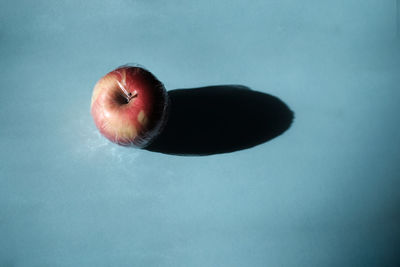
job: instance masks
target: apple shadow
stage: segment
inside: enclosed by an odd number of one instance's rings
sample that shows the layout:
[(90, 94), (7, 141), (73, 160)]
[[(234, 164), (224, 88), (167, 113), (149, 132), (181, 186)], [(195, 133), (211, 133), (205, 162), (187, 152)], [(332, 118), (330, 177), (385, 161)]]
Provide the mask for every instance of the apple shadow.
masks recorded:
[(293, 113), (286, 104), (276, 97), (260, 92), (252, 90), (246, 86), (238, 85), (220, 85), (195, 88), (169, 90), (170, 104), (169, 117), (164, 129), (156, 139), (144, 149), (149, 151), (186, 156), (201, 156), (232, 152), (253, 147), (268, 141), (280, 135), (289, 128), (293, 120)]

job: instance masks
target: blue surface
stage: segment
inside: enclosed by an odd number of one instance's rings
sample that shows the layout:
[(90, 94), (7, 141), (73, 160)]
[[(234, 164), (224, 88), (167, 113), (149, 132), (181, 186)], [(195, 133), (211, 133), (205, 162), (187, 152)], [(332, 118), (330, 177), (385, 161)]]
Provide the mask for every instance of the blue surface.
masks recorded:
[[(324, 1), (143, 1), (75, 1), (1, 1), (0, 9), (0, 266), (331, 266), (399, 266), (400, 228), (399, 200), (400, 152), (399, 102), (400, 96), (400, 25), (395, 1), (362, 0)], [(122, 148), (112, 144), (98, 134), (89, 112), (92, 88), (99, 78), (117, 66), (130, 62), (139, 63), (151, 70), (169, 90), (224, 84), (239, 84), (279, 97), (295, 112), (295, 119), (290, 129), (277, 138), (253, 148), (232, 153), (200, 157), (181, 157), (140, 150)]]

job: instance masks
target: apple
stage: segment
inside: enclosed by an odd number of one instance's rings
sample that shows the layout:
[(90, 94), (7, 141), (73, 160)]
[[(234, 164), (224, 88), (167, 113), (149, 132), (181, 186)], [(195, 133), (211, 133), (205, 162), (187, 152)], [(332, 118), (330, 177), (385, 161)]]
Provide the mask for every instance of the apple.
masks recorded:
[(150, 72), (141, 67), (133, 66), (122, 66), (110, 72), (100, 79), (94, 87), (91, 102), (91, 113), (97, 127), (101, 134), (114, 143), (125, 146), (131, 146), (143, 148), (152, 142), (157, 135), (162, 131), (167, 119), (167, 115), (169, 99), (163, 84)]

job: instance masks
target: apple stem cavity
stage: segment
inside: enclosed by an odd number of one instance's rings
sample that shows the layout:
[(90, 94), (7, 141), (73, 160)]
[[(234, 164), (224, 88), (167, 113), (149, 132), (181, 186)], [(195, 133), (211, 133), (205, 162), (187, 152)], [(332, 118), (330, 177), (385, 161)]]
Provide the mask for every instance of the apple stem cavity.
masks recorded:
[(138, 94), (136, 90), (135, 90), (132, 95), (132, 93), (127, 91), (122, 84), (118, 81), (117, 82), (117, 83), (119, 87), (123, 92), (125, 96), (128, 103), (130, 102), (130, 100), (136, 97), (137, 97)]

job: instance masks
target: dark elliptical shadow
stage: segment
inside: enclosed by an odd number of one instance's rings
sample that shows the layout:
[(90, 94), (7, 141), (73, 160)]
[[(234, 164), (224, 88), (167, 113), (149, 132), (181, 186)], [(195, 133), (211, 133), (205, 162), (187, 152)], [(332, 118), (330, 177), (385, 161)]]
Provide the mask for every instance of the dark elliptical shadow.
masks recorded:
[(217, 154), (236, 151), (252, 147), (261, 144), (278, 136), (289, 128), (293, 119), (293, 113), (286, 104), (276, 97), (264, 93), (251, 90), (247, 87), (239, 85), (220, 85), (196, 88), (172, 90), (168, 92), (171, 101), (169, 117), (164, 129), (158, 137), (145, 149), (150, 151), (168, 154), (192, 156)]

